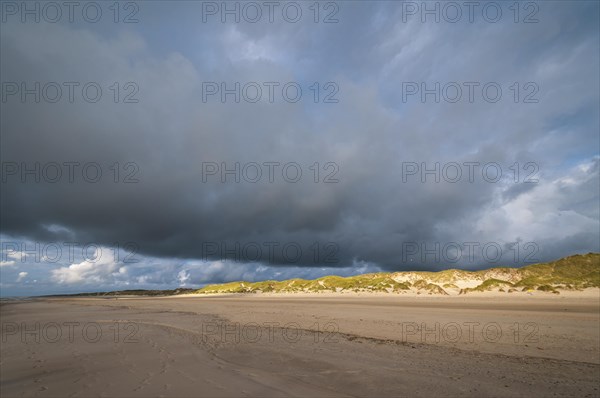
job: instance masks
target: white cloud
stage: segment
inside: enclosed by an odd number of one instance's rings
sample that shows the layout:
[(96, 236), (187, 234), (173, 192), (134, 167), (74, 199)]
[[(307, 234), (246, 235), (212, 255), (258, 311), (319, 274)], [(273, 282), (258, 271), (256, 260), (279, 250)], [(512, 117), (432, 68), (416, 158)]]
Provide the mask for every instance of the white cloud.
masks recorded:
[[(461, 242), (478, 242), (482, 245), (491, 242), (497, 243), (501, 246), (520, 241), (520, 250), (529, 241), (536, 245), (536, 260), (550, 260), (560, 256), (565, 252), (600, 250), (600, 231), (598, 227), (599, 214), (597, 193), (599, 189), (599, 158), (595, 157), (580, 163), (551, 179), (541, 177), (539, 182), (527, 190), (507, 199), (504, 195), (509, 190), (510, 186), (498, 190), (492, 203), (476, 214), (468, 214), (461, 222), (451, 223), (444, 223), (440, 230), (440, 236), (444, 237), (446, 242), (459, 241), (456, 237), (461, 237)], [(509, 252), (503, 261), (512, 262), (514, 252)], [(473, 265), (484, 262), (479, 258)], [(524, 261), (525, 255), (521, 254), (519, 260)]]
[(0, 267), (9, 266), (13, 266), (17, 263), (15, 261), (9, 260), (4, 260), (0, 261)]
[(182, 270), (178, 273), (177, 278), (180, 284), (180, 286), (185, 286), (188, 281), (189, 281), (190, 277), (190, 276), (189, 272), (185, 270)]
[(51, 271), (52, 279), (59, 284), (104, 284), (112, 281), (127, 273), (123, 271), (123, 267), (115, 262), (112, 256), (101, 256), (101, 251), (108, 252), (108, 248), (100, 248), (93, 257), (99, 259), (96, 261), (83, 261), (79, 263), (69, 265), (68, 267), (61, 267)]
[[(15, 266), (17, 261), (18, 260), (22, 259), (24, 255), (25, 254), (20, 251), (16, 251), (11, 249), (4, 249), (0, 255), (0, 267), (9, 266)], [(2, 242), (5, 243), (7, 242)]]

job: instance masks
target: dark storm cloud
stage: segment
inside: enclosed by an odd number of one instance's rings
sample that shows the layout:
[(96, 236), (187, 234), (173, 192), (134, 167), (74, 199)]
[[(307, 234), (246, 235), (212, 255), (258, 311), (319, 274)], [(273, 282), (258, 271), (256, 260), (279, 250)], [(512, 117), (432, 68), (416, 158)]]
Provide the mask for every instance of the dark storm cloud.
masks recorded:
[[(89, 103), (76, 96), (74, 103), (20, 102), (17, 96), (2, 104), (2, 162), (27, 163), (98, 162), (104, 175), (99, 183), (84, 182), (79, 171), (71, 184), (65, 174), (59, 183), (20, 181), (19, 176), (8, 176), (1, 189), (2, 234), (40, 241), (137, 242), (143, 255), (168, 258), (215, 260), (223, 258), (249, 260), (241, 247), (257, 243), (263, 249), (259, 264), (307, 266), (323, 265), (323, 256), (334, 252), (330, 266), (346, 267), (361, 261), (388, 269), (415, 267), (406, 255), (406, 243), (495, 242), (502, 246), (516, 242), (539, 242), (541, 257), (559, 256), (578, 251), (598, 250), (597, 178), (598, 128), (598, 54), (597, 19), (576, 20), (598, 6), (555, 3), (544, 5), (540, 24), (515, 24), (508, 18), (497, 24), (402, 23), (401, 9), (386, 2), (371, 6), (344, 2), (339, 23), (328, 26), (305, 24), (206, 24), (186, 17), (169, 19), (160, 38), (145, 23), (113, 31), (65, 25), (8, 23), (2, 25), (2, 82), (97, 82), (105, 90), (101, 102)], [(417, 97), (403, 103), (402, 82), (437, 82), (467, 81), (498, 82), (505, 89), (502, 102), (421, 103)], [(305, 92), (301, 102), (289, 103), (279, 97), (272, 103), (202, 101), (202, 82), (300, 82)], [(202, 169), (206, 162), (246, 165), (251, 162), (297, 163), (304, 173), (298, 183), (285, 181), (278, 166), (273, 184), (268, 181), (267, 166), (259, 183), (222, 181), (217, 173), (203, 182)], [(423, 181), (420, 172), (402, 181), (405, 162), (431, 168), (438, 164), (476, 162), (480, 164), (474, 181), (468, 181), (466, 167), (459, 183)], [(509, 86), (515, 82), (535, 82), (539, 87), (538, 104), (513, 103)], [(334, 82), (340, 87), (337, 104), (312, 103), (310, 84)], [(112, 83), (136, 82), (138, 103), (113, 103)], [(481, 177), (481, 166), (494, 161), (502, 167), (503, 178), (494, 184)], [(538, 184), (523, 184), (526, 162), (536, 163)], [(416, 254), (416, 262), (430, 268), (445, 262)], [(576, 156), (578, 164), (596, 164), (584, 173), (566, 164)], [(283, 245), (298, 244), (303, 256), (282, 252)], [(149, 21), (167, 5), (151, 5), (146, 14)], [(578, 114), (577, 123), (555, 123), (557, 117)], [(458, 263), (471, 268), (486, 262), (480, 255), (475, 261)], [(320, 164), (319, 182), (315, 184), (312, 164)], [(122, 181), (130, 172), (140, 182), (127, 184)], [(517, 161), (520, 172), (516, 182), (511, 167)], [(336, 182), (326, 183), (322, 180), (333, 171)], [(113, 182), (115, 162), (120, 170), (117, 183)], [(169, 49), (170, 37), (177, 38), (174, 51)], [(314, 244), (319, 243), (319, 257), (315, 260)]]

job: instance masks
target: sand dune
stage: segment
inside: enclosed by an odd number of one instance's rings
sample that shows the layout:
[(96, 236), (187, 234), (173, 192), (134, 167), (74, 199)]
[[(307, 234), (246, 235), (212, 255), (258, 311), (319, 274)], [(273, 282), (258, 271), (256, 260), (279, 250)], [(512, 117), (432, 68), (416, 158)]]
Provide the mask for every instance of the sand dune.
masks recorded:
[(362, 292), (375, 293), (456, 295), (493, 292), (510, 294), (524, 292), (550, 292), (556, 295), (577, 293), (583, 290), (600, 288), (600, 253), (589, 253), (584, 255), (578, 254), (547, 263), (534, 264), (520, 268), (498, 267), (475, 271), (449, 269), (433, 272), (418, 271), (384, 272), (343, 277), (332, 275), (310, 280), (296, 278), (282, 281), (270, 280), (257, 282), (239, 281), (204, 286), (195, 292), (203, 294), (236, 293), (318, 293), (335, 292), (355, 293)]

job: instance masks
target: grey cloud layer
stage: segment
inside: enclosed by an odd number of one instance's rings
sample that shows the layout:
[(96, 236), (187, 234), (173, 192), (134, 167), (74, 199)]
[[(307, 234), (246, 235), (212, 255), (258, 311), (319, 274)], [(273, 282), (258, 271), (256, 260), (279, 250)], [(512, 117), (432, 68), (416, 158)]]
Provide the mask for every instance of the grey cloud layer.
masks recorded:
[[(597, 5), (556, 2), (543, 4), (540, 24), (524, 25), (505, 20), (497, 24), (442, 24), (401, 23), (400, 8), (386, 2), (370, 6), (343, 2), (339, 24), (202, 24), (180, 10), (163, 27), (161, 38), (142, 22), (137, 26), (117, 29), (47, 24), (2, 23), (2, 81), (96, 81), (106, 88), (114, 82), (136, 82), (140, 87), (138, 104), (90, 103), (24, 104), (13, 100), (2, 105), (2, 162), (97, 162), (104, 164), (135, 162), (140, 167), (138, 184), (114, 184), (107, 178), (98, 183), (24, 184), (10, 180), (1, 187), (2, 233), (42, 241), (138, 242), (143, 254), (156, 257), (198, 259), (205, 257), (202, 243), (297, 242), (305, 249), (303, 257), (292, 264), (277, 250), (268, 265), (318, 266), (307, 249), (315, 242), (334, 242), (340, 247), (336, 257), (341, 268), (363, 261), (388, 269), (414, 268), (414, 263), (403, 260), (402, 242), (499, 242), (502, 246), (517, 242), (538, 242), (539, 260), (599, 249), (598, 142), (598, 32)], [(505, 172), (514, 162), (539, 164), (538, 185), (515, 184), (506, 179), (494, 184), (478, 179), (473, 183), (421, 183), (418, 176), (402, 182), (402, 162), (499, 162)], [(506, 91), (500, 103), (438, 103), (402, 102), (402, 81), (450, 82), (459, 81), (499, 82)], [(302, 82), (305, 91), (302, 102), (203, 103), (201, 94), (204, 81)], [(222, 183), (215, 177), (202, 183), (202, 162), (269, 162), (299, 162), (305, 174), (299, 183)], [(514, 82), (536, 82), (540, 88), (538, 104), (512, 103), (508, 87)], [(335, 81), (340, 88), (338, 104), (312, 104), (309, 84)], [(338, 184), (313, 183), (308, 167), (315, 162), (339, 164)], [(151, 21), (166, 4), (150, 5), (146, 15)], [(177, 51), (169, 50), (169, 35), (184, 39), (173, 44)], [(47, 225), (62, 225), (70, 232), (52, 232)], [(422, 263), (430, 268), (440, 264), (429, 257)], [(459, 262), (467, 268), (478, 264)]]

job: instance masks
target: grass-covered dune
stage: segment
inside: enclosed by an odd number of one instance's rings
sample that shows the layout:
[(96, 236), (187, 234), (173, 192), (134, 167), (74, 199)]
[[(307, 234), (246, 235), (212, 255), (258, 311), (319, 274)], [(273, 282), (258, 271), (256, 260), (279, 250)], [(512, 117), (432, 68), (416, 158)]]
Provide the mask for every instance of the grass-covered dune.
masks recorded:
[(558, 293), (562, 290), (581, 290), (587, 288), (600, 288), (600, 253), (590, 253), (583, 255), (575, 255), (551, 262), (530, 265), (520, 268), (501, 267), (478, 271), (468, 271), (453, 269), (436, 272), (400, 272), (367, 274), (349, 277), (327, 276), (313, 280), (295, 279), (280, 281), (270, 280), (258, 282), (248, 282), (242, 281), (211, 285), (195, 291), (202, 294), (219, 293), (250, 293), (263, 292), (282, 293), (305, 292), (399, 292), (414, 291), (425, 294), (464, 294), (472, 292), (497, 291), (501, 292), (528, 291), (534, 290)]
[(374, 274), (368, 274), (350, 277), (328, 276), (313, 280), (293, 279), (282, 281), (278, 281), (270, 280), (258, 282), (232, 282), (224, 284), (210, 285), (203, 288), (197, 291), (199, 293), (239, 293), (262, 292), (296, 292), (345, 291), (359, 291), (363, 290), (376, 291), (397, 291), (410, 289), (410, 283), (399, 282), (393, 279), (390, 274), (384, 273), (378, 273)]

